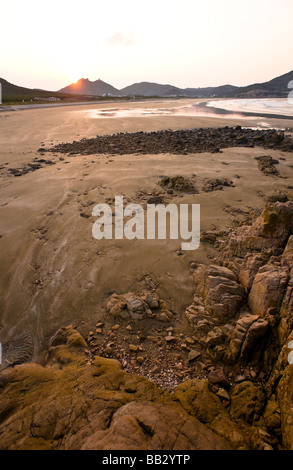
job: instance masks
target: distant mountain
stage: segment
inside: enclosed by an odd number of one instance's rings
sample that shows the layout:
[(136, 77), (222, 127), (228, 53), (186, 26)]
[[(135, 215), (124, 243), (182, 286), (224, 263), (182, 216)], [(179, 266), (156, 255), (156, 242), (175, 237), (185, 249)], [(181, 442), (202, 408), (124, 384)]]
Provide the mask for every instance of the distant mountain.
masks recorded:
[(235, 93), (235, 97), (249, 97), (253, 98), (262, 97), (284, 97), (288, 96), (289, 91), (288, 87), (288, 83), (293, 80), (293, 70), (283, 75), (273, 79), (267, 82), (254, 84), (249, 86), (245, 87), (238, 88), (237, 92)]
[(218, 97), (220, 98), (229, 96), (238, 90), (238, 87), (230, 85), (225, 85), (216, 87), (196, 88), (187, 88), (181, 91), (183, 92), (185, 96), (192, 97), (203, 98)]
[(168, 84), (164, 85), (159, 84), (150, 82), (139, 82), (141, 83), (136, 83), (126, 87), (120, 90), (120, 93), (124, 95), (129, 95), (150, 96), (159, 96), (182, 95), (182, 90), (178, 88)]
[(120, 90), (120, 94), (129, 94), (145, 96), (182, 96), (198, 98), (211, 98), (215, 97), (219, 98), (230, 97), (248, 98), (269, 97), (285, 97), (289, 94), (288, 84), (293, 78), (293, 71), (264, 83), (253, 84), (246, 87), (239, 87), (231, 85), (224, 85), (215, 87), (195, 88), (188, 88), (182, 89), (169, 85), (158, 85), (160, 84), (146, 82), (136, 83)]
[(51, 96), (55, 93), (48, 91), (44, 91), (35, 89), (31, 89), (23, 87), (20, 87), (16, 85), (12, 84), (5, 80), (1, 78), (0, 77), (0, 81), (2, 85), (2, 94), (3, 98), (5, 97), (7, 102), (11, 97), (11, 100), (26, 99), (32, 99), (35, 97), (44, 96), (49, 97), (47, 96)]
[(231, 85), (226, 85), (214, 87), (198, 88), (187, 88), (183, 89), (167, 84), (164, 85), (156, 83), (148, 82), (135, 83), (120, 90), (101, 80), (92, 81), (83, 78), (72, 84), (63, 88), (57, 92), (20, 87), (12, 84), (0, 78), (2, 85), (2, 94), (4, 102), (25, 100), (37, 98), (45, 99), (51, 97), (55, 97), (65, 101), (76, 101), (89, 100), (94, 97), (109, 96), (117, 97), (130, 96), (141, 96), (149, 97), (153, 96), (164, 97), (175, 96), (201, 98), (253, 98), (276, 97), (286, 97), (290, 91), (288, 88), (288, 83), (293, 80), (293, 70), (281, 76), (275, 78), (267, 82), (254, 84), (244, 87), (239, 87)]
[(82, 78), (75, 83), (74, 83), (58, 91), (61, 93), (77, 94), (84, 95), (101, 96), (110, 94), (111, 95), (118, 96), (121, 94), (118, 89), (115, 88), (111, 85), (106, 83), (99, 79), (95, 81), (91, 81), (87, 79)]
[(0, 77), (0, 82), (2, 85), (2, 98), (3, 102), (18, 102), (22, 101), (43, 99), (45, 100), (52, 97), (65, 101), (69, 101), (76, 100), (80, 99), (80, 97), (57, 92), (38, 89), (32, 89), (15, 85)]

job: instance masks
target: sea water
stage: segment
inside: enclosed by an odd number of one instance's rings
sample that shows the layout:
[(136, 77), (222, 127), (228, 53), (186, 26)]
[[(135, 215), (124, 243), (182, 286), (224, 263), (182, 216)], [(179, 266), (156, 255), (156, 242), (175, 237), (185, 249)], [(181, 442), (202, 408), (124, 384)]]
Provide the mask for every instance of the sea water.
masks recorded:
[(279, 98), (281, 99), (274, 98), (269, 99), (235, 99), (219, 100), (209, 101), (207, 104), (208, 107), (223, 109), (232, 112), (248, 113), (289, 116), (293, 117), (293, 104), (287, 99)]

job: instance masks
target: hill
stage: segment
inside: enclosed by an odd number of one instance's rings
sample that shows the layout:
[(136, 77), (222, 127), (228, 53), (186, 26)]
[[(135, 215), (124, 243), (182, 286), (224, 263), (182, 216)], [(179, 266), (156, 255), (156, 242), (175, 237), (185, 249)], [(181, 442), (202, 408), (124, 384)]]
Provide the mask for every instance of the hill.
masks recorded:
[(238, 88), (238, 87), (230, 85), (225, 85), (216, 87), (196, 88), (187, 88), (184, 90), (182, 90), (186, 96), (190, 97), (205, 98), (218, 97), (220, 98), (229, 96), (235, 92)]
[(293, 80), (293, 70), (285, 74), (275, 78), (267, 82), (261, 83), (257, 83), (246, 87), (238, 88), (237, 92), (235, 93), (235, 97), (249, 97), (253, 98), (262, 97), (278, 97), (283, 98), (288, 96), (289, 91), (288, 87), (288, 83)]
[(124, 95), (129, 95), (152, 96), (163, 96), (178, 95), (182, 95), (182, 91), (178, 88), (171, 85), (166, 84), (164, 85), (156, 83), (148, 82), (139, 82), (141, 83), (136, 83), (126, 87), (120, 90), (120, 93)]
[(69, 95), (68, 94), (51, 91), (38, 89), (32, 89), (15, 85), (0, 77), (0, 81), (2, 85), (2, 99), (3, 103), (16, 102), (27, 101), (31, 101), (46, 100), (53, 97), (57, 100), (67, 101), (71, 101), (80, 99), (82, 97)]
[(243, 98), (247, 97), (251, 98), (266, 97), (285, 97), (289, 94), (288, 84), (293, 78), (293, 70), (281, 76), (275, 78), (267, 82), (261, 83), (257, 83), (244, 87), (239, 87), (231, 85), (224, 85), (215, 87), (193, 88), (188, 88), (182, 89), (169, 85), (162, 85), (155, 83), (146, 82), (136, 83), (120, 90), (120, 94), (131, 94), (145, 96), (182, 96), (198, 98), (212, 98), (216, 97), (220, 98), (229, 97), (239, 97)]
[(64, 93), (74, 94), (87, 95), (99, 96), (110, 95), (118, 96), (121, 94), (118, 89), (117, 89), (111, 85), (106, 83), (99, 79), (95, 81), (91, 81), (87, 79), (82, 78), (75, 83), (74, 83), (58, 91)]
[(187, 88), (183, 89), (167, 84), (161, 84), (150, 82), (145, 82), (135, 83), (120, 90), (101, 80), (92, 81), (82, 78), (76, 82), (55, 92), (44, 90), (20, 87), (0, 78), (2, 85), (2, 90), (3, 102), (13, 102), (25, 100), (27, 101), (41, 99), (45, 100), (49, 98), (54, 97), (58, 100), (73, 102), (92, 99), (96, 97), (120, 97), (134, 96), (149, 97), (155, 96), (168, 98), (172, 96), (196, 98), (244, 98), (287, 97), (289, 92), (288, 83), (293, 80), (293, 71), (289, 72), (264, 83), (257, 83), (244, 87), (239, 87), (231, 85), (226, 85), (214, 87), (196, 88)]

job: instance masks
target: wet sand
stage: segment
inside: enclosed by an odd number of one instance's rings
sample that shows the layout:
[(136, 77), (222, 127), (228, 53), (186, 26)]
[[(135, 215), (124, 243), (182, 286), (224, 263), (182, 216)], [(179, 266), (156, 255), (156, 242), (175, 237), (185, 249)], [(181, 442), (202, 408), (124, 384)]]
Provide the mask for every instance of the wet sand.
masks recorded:
[[(158, 293), (181, 318), (186, 306), (190, 304), (194, 290), (189, 266), (192, 261), (208, 263), (214, 254), (213, 247), (203, 242), (197, 251), (178, 256), (181, 240), (158, 241), (144, 240), (94, 240), (91, 230), (95, 218), (89, 216), (93, 205), (109, 201), (117, 195), (122, 195), (130, 202), (144, 203), (149, 195), (163, 194), (165, 202), (201, 204), (201, 230), (209, 230), (214, 227), (224, 228), (231, 225), (237, 216), (226, 210), (228, 205), (235, 209), (264, 208), (264, 196), (279, 190), (286, 190), (293, 182), (293, 154), (259, 148), (228, 148), (217, 154), (206, 153), (186, 155), (119, 155), (67, 156), (56, 153), (43, 156), (54, 163), (19, 177), (11, 176), (7, 170), (33, 162), (34, 158), (41, 158), (37, 149), (65, 142), (120, 132), (152, 131), (166, 129), (191, 129), (196, 127), (255, 126), (257, 121), (252, 118), (241, 119), (187, 116), (154, 116), (93, 119), (92, 114), (97, 109), (113, 109), (113, 103), (97, 105), (46, 108), (0, 113), (0, 206), (1, 210), (0, 229), (1, 264), (0, 283), (0, 314), (1, 341), (6, 341), (23, 331), (31, 331), (35, 342), (36, 357), (50, 335), (59, 327), (74, 321), (84, 321), (90, 330), (103, 314), (103, 304), (112, 292), (120, 293), (141, 288), (144, 276), (149, 275), (158, 285)], [(234, 186), (210, 193), (166, 195), (158, 184), (161, 175), (180, 176), (193, 179), (200, 188), (203, 178), (227, 178), (233, 180)], [(268, 177), (259, 172), (256, 156), (268, 155), (279, 160), (280, 177)], [(127, 103), (127, 108), (174, 107), (174, 101), (164, 102)], [(265, 119), (271, 126), (278, 128), (291, 127), (292, 121), (281, 119)], [(116, 103), (115, 108), (125, 108), (125, 103)], [(200, 100), (185, 100), (187, 105)]]

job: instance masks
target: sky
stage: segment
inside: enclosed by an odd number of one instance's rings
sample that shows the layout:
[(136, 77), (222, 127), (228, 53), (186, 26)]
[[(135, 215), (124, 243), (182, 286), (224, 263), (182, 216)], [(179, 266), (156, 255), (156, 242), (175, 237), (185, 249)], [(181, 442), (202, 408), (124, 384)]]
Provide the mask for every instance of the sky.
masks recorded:
[(0, 4), (0, 77), (20, 86), (56, 91), (82, 78), (87, 78), (92, 81), (100, 79), (120, 89), (133, 83), (144, 81), (175, 85), (180, 88), (214, 86), (229, 84), (241, 86), (270, 80), (293, 69), (293, 49), (292, 34), (293, 0), (179, 0), (77, 0), (9, 0)]

